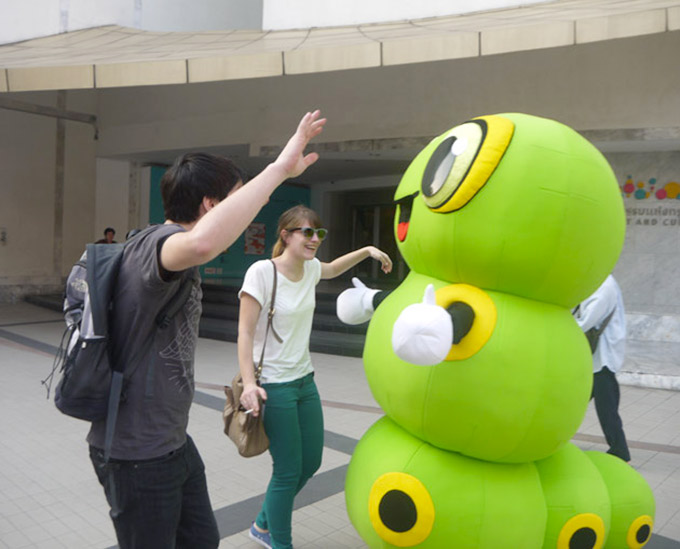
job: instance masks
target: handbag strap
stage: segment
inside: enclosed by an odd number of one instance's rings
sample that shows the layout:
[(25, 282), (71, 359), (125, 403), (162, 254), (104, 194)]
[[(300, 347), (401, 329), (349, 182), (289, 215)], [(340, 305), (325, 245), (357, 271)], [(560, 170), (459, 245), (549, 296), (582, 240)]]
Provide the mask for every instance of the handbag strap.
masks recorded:
[[(615, 310), (613, 310), (604, 320), (599, 328), (594, 327), (587, 331), (594, 333), (599, 338), (602, 333), (603, 333), (614, 314)], [(580, 304), (578, 304), (571, 313), (576, 316), (580, 311)]]
[(615, 311), (612, 311), (605, 319), (602, 323), (600, 327), (596, 331), (598, 338), (603, 333), (612, 317), (613, 317)]
[(267, 338), (270, 328), (271, 327), (274, 334), (278, 341), (282, 341), (276, 332), (272, 325), (273, 319), (275, 312), (275, 304), (277, 285), (277, 271), (276, 266), (272, 260), (270, 260), (273, 268), (273, 283), (272, 296), (268, 313), (268, 317), (261, 355), (258, 365), (255, 368), (255, 378), (258, 383), (261, 376), (263, 366), (263, 362)]

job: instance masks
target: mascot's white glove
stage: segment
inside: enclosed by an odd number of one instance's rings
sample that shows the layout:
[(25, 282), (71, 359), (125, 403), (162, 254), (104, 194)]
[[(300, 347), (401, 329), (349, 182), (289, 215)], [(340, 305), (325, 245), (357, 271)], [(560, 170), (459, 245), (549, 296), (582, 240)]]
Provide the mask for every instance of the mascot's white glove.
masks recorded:
[(374, 311), (373, 302), (373, 296), (381, 290), (368, 288), (357, 278), (353, 276), (352, 281), (354, 288), (350, 288), (343, 291), (338, 297), (336, 303), (336, 310), (338, 318), (345, 324), (354, 325), (360, 324), (369, 321)]
[(392, 346), (397, 356), (404, 361), (418, 365), (429, 366), (437, 364), (443, 361), (447, 355), (453, 342), (453, 325), (450, 314), (442, 307), (436, 305), (434, 288), (431, 284), (426, 287), (422, 303), (412, 304), (405, 308), (401, 313), (394, 324), (392, 336)]

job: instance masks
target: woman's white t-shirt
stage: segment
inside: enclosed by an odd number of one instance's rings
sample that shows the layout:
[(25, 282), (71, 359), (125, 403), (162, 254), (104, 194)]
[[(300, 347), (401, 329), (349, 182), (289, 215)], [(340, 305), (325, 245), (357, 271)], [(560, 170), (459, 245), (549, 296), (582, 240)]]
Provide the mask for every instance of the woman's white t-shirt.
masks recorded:
[[(309, 349), (309, 345), (315, 304), (315, 288), (321, 277), (321, 262), (315, 258), (304, 262), (304, 273), (301, 281), (293, 282), (277, 271), (277, 290), (275, 302), (275, 312), (272, 325), (283, 342), (279, 342), (274, 336), (271, 329), (266, 342), (261, 383), (277, 383), (286, 382), (301, 378), (313, 371)], [(257, 300), (261, 307), (261, 311), (256, 326), (253, 345), (253, 361), (256, 366), (260, 359), (272, 294), (273, 276), (273, 266), (271, 260), (262, 260), (253, 264), (246, 273), (239, 297), (244, 291)]]

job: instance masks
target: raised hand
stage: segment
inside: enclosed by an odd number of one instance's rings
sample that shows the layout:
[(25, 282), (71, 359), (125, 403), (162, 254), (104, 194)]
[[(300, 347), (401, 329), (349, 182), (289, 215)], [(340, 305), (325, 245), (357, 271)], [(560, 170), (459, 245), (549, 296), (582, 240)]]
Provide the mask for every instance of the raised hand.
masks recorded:
[(284, 172), (287, 178), (291, 178), (300, 175), (311, 165), (319, 159), (318, 153), (310, 153), (304, 156), (304, 150), (310, 140), (321, 133), (326, 122), (326, 118), (320, 118), (320, 110), (315, 111), (306, 113), (301, 120), (295, 133), (289, 140), (275, 161), (274, 164), (280, 167)]

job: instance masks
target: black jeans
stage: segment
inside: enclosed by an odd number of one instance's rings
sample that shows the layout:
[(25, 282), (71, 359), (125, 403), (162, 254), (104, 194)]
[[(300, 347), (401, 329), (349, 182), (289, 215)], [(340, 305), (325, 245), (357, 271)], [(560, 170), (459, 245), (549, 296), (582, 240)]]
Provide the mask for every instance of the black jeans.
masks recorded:
[(110, 460), (108, 465), (104, 464), (103, 451), (90, 446), (90, 456), (99, 481), (102, 485), (111, 508), (110, 515), (112, 519), (120, 548), (167, 549), (177, 548), (212, 549), (218, 547), (220, 538), (208, 494), (203, 462), (191, 438), (187, 436), (186, 444), (173, 452), (155, 459), (138, 461)]
[(598, 372), (594, 374), (592, 397), (593, 397), (598, 418), (607, 443), (610, 447), (607, 453), (613, 454), (626, 461), (630, 461), (630, 455), (620, 416), (618, 412), (620, 396), (620, 390), (615, 374), (605, 366)]

